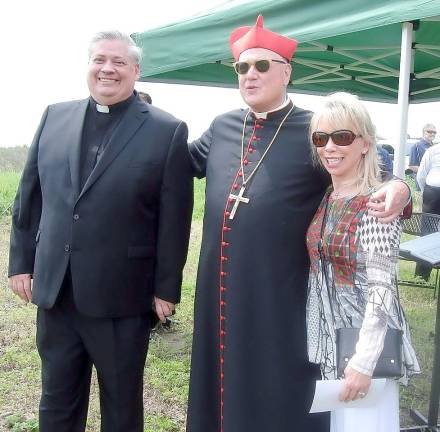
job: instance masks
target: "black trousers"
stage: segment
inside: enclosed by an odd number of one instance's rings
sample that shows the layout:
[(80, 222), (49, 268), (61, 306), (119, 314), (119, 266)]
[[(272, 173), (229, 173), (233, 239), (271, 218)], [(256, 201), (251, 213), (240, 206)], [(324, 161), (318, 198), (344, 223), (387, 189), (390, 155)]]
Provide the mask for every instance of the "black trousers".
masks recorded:
[[(431, 213), (440, 215), (440, 187), (436, 187), (425, 185), (423, 193), (423, 200), (422, 211), (425, 213)], [(432, 267), (426, 264), (418, 263), (415, 270), (415, 275), (419, 276), (425, 279), (425, 280), (429, 280), (430, 275)], [(422, 235), (426, 235), (431, 233), (430, 229), (423, 226), (423, 219), (422, 222)]]
[(39, 411), (39, 432), (84, 432), (87, 418), (92, 365), (96, 367), (99, 384), (101, 416), (101, 432), (143, 432), (143, 375), (148, 346), (150, 323), (148, 315), (119, 318), (93, 318), (82, 315), (76, 310), (71, 287), (69, 270), (65, 278), (61, 292), (54, 307), (50, 310), (38, 309), (37, 318), (37, 345), (42, 364), (42, 392)]

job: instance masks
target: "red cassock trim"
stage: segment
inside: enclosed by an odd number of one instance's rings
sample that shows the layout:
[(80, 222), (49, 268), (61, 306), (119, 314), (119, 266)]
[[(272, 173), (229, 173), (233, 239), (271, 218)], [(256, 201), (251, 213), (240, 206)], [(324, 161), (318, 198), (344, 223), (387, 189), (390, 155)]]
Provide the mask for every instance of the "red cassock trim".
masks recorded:
[[(224, 211), (223, 221), (221, 234), (219, 272), (219, 355), (220, 369), (219, 373), (220, 383), (220, 432), (223, 432), (224, 412), (224, 381), (225, 377), (224, 368), (224, 354), (226, 350), (225, 343), (226, 330), (225, 329), (227, 316), (226, 303), (227, 282), (225, 278), (228, 275), (226, 269), (228, 258), (226, 254), (226, 249), (231, 243), (224, 237), (233, 229), (225, 224), (233, 224), (233, 220), (229, 220), (230, 211), (233, 205), (233, 199), (230, 199), (229, 195), (239, 188), (242, 183), (241, 179), (243, 174), (239, 166), (230, 188)], [(251, 146), (251, 142), (261, 139), (256, 137), (256, 129), (264, 127), (256, 123), (261, 119), (255, 119), (252, 133), (248, 143), (244, 157), (246, 158), (256, 150)], [(246, 159), (243, 162), (244, 165), (249, 165), (250, 161)]]

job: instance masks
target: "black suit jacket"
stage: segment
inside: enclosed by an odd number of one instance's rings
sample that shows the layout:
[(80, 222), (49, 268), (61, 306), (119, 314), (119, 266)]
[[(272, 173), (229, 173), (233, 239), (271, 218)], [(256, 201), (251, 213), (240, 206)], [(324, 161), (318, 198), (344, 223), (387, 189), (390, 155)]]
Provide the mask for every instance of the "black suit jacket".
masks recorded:
[(43, 308), (51, 308), (56, 300), (69, 262), (72, 276), (72, 284), (75, 301), (79, 311), (89, 316), (106, 317), (128, 316), (148, 312), (151, 308), (153, 295), (174, 303), (179, 301), (183, 267), (186, 259), (193, 199), (191, 166), (187, 150), (187, 126), (164, 111), (142, 102), (136, 97), (122, 119), (84, 187), (80, 191), (80, 154), (82, 131), (88, 99), (51, 105), (46, 110), (32, 144), (14, 204), (11, 240), (9, 274), (31, 273), (33, 277), (33, 302)]

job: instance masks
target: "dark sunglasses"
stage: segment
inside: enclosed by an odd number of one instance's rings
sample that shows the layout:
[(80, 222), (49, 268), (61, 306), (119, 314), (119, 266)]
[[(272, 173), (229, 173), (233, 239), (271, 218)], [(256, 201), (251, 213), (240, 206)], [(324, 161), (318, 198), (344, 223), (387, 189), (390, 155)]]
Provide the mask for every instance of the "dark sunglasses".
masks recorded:
[(313, 144), (317, 147), (324, 147), (328, 142), (329, 138), (331, 138), (334, 144), (340, 146), (347, 146), (352, 144), (357, 137), (361, 137), (361, 135), (357, 135), (349, 130), (338, 130), (329, 134), (324, 132), (317, 131), (312, 133), (312, 140)]
[(247, 73), (251, 67), (251, 66), (255, 66), (256, 70), (261, 73), (267, 72), (270, 68), (271, 61), (272, 62), (284, 64), (289, 64), (286, 62), (281, 60), (271, 59), (261, 59), (253, 62), (247, 61), (240, 61), (233, 63), (234, 68), (237, 74), (242, 75)]
[(426, 130), (427, 133), (431, 134), (435, 134), (438, 133), (434, 130)]

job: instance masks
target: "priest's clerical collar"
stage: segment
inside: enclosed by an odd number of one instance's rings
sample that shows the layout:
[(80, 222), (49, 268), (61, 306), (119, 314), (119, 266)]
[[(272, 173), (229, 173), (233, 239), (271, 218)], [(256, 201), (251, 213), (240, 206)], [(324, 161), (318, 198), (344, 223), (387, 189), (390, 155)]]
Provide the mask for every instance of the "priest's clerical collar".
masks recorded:
[(278, 111), (283, 109), (285, 107), (290, 103), (290, 98), (286, 96), (286, 98), (284, 102), (281, 105), (274, 109), (270, 111), (264, 112), (256, 112), (252, 111), (256, 119), (267, 119), (268, 114), (270, 114)]
[(98, 112), (106, 114), (119, 112), (123, 110), (128, 107), (135, 97), (135, 93), (131, 93), (133, 94), (128, 98), (127, 99), (112, 105), (102, 105), (95, 101), (91, 95), (90, 98), (90, 103), (92, 107), (95, 107)]

